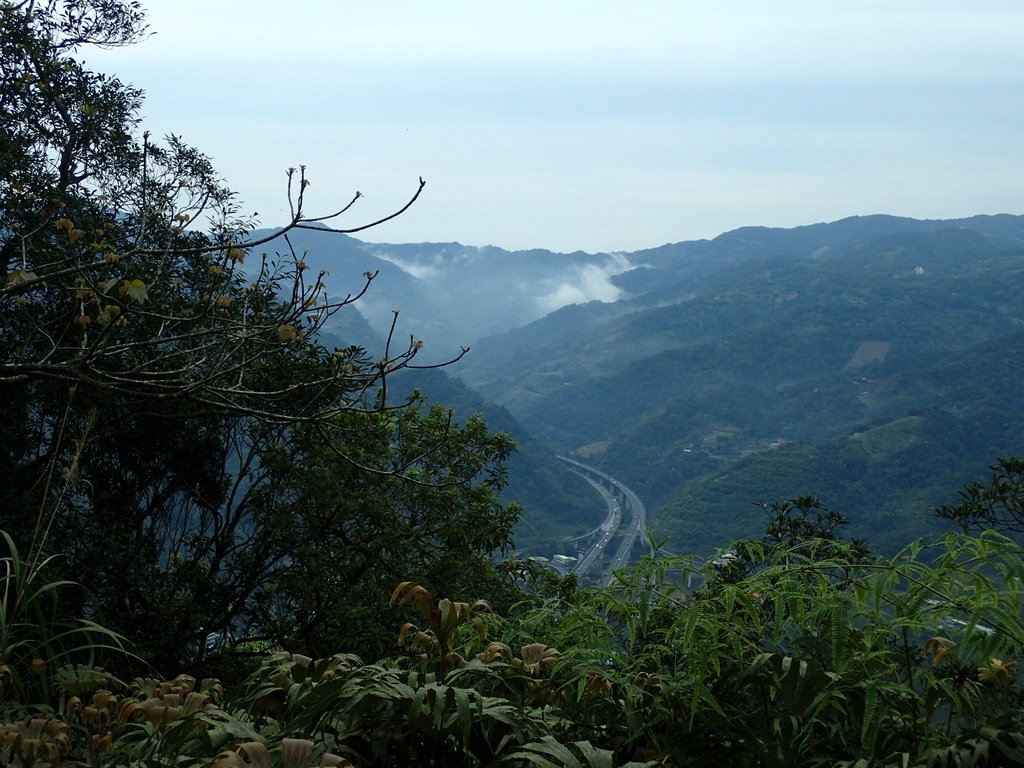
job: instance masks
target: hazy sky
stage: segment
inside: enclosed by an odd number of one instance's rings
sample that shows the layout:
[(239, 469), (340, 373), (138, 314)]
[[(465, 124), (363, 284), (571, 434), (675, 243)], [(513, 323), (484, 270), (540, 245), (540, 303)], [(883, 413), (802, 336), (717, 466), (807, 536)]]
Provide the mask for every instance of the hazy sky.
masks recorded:
[(155, 134), (175, 132), (210, 155), (222, 175), (266, 226), (285, 221), (284, 170), (300, 163), (309, 167), (308, 212), (325, 214), (360, 190), (366, 197), (342, 223), (355, 226), (403, 204), (422, 175), (428, 182), (422, 198), (406, 215), (360, 237), (379, 242), (458, 241), (468, 244), (561, 250), (632, 250), (717, 234), (744, 225), (791, 226), (879, 212), (932, 219), (1020, 211), (1024, 174), (1024, 3), (951, 0), (707, 1), (622, 2), (586, 1), (322, 0), (146, 0), (153, 37), (132, 49), (84, 54), (92, 65), (146, 89), (145, 126)]

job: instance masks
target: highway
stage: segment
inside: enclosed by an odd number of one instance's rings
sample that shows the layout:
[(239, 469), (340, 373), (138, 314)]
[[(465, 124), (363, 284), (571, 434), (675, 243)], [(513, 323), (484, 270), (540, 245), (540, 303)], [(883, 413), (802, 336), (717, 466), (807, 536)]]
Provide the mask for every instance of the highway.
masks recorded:
[[(630, 561), (633, 548), (638, 538), (646, 536), (646, 511), (644, 505), (633, 491), (610, 475), (573, 459), (559, 456), (559, 459), (567, 463), (600, 493), (608, 505), (608, 515), (602, 525), (582, 537), (597, 535), (596, 541), (581, 557), (573, 571), (581, 576), (588, 574), (605, 553), (608, 544), (613, 539), (621, 525), (623, 507), (629, 513), (630, 522), (623, 538), (599, 580), (609, 583), (613, 580), (612, 571), (624, 568)], [(623, 500), (620, 504), (616, 495)]]
[(646, 513), (644, 505), (631, 489), (615, 481), (617, 486), (626, 499), (626, 504), (632, 512), (630, 526), (625, 535), (609, 566), (607, 582), (611, 583), (612, 579), (611, 572), (625, 567), (630, 561), (634, 545), (638, 538), (642, 536), (646, 538), (646, 528), (645, 523)]
[(621, 507), (612, 494), (598, 482), (580, 472), (583, 477), (600, 493), (605, 500), (608, 508), (608, 515), (602, 525), (587, 535), (596, 535), (597, 539), (577, 563), (574, 572), (581, 576), (589, 573), (593, 566), (603, 554), (608, 544), (617, 532), (621, 522)]

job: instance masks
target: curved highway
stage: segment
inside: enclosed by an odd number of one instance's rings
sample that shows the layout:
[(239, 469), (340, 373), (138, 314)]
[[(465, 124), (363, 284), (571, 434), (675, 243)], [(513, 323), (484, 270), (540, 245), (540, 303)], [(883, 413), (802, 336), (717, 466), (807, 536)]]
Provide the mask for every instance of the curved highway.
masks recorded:
[(574, 572), (581, 576), (587, 574), (592, 568), (598, 559), (603, 555), (608, 544), (616, 534), (621, 523), (621, 508), (614, 495), (598, 482), (588, 477), (584, 473), (574, 469), (590, 483), (602, 496), (605, 500), (608, 508), (608, 515), (600, 527), (583, 536), (596, 536), (596, 540), (577, 563)]
[[(595, 542), (582, 556), (573, 571), (581, 576), (588, 573), (605, 552), (607, 546), (617, 532), (621, 524), (623, 507), (628, 510), (630, 517), (629, 527), (600, 579), (609, 584), (612, 580), (612, 572), (625, 567), (630, 561), (633, 548), (638, 538), (646, 535), (646, 510), (639, 498), (634, 492), (618, 480), (595, 468), (560, 455), (559, 459), (567, 463), (599, 492), (608, 504), (609, 512), (603, 524), (584, 536), (599, 534)], [(616, 494), (622, 499), (621, 504), (616, 498)]]
[(612, 581), (611, 572), (623, 568), (629, 563), (635, 543), (641, 536), (646, 537), (646, 528), (645, 523), (646, 513), (644, 505), (631, 489), (615, 481), (618, 488), (625, 498), (632, 515), (630, 526), (625, 535), (608, 568), (608, 583)]

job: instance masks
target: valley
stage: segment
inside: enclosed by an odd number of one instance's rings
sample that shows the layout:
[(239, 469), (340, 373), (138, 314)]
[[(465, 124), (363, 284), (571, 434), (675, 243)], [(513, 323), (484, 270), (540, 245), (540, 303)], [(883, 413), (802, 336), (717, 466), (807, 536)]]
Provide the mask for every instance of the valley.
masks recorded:
[(872, 215), (790, 229), (743, 228), (709, 240), (678, 243), (627, 254), (515, 252), (450, 244), (380, 245), (310, 231), (302, 244), (332, 263), (332, 279), (379, 269), (369, 294), (330, 332), (373, 349), (392, 320), (373, 307), (399, 307), (398, 332), (424, 339), (431, 363), (469, 346), (464, 358), (421, 389), (443, 404), (458, 380), (457, 411), (482, 410), (493, 425), (521, 442), (506, 496), (524, 505), (516, 546), (541, 557), (561, 552), (565, 539), (595, 528), (604, 515), (602, 500), (553, 457), (560, 453), (628, 483), (648, 506), (647, 526), (677, 551), (705, 554), (761, 529), (761, 503), (812, 493), (850, 517), (850, 533), (891, 554), (913, 537), (942, 529), (930, 510), (952, 500), (961, 485), (984, 476), (995, 458), (1020, 452), (1019, 384), (1024, 373), (1024, 217), (999, 215), (938, 222)]

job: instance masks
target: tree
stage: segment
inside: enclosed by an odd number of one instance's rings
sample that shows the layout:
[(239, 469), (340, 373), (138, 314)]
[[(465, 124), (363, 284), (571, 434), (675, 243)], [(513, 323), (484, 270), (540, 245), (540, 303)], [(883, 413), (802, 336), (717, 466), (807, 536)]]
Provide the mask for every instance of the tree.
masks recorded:
[(518, 506), (499, 502), (497, 492), (505, 485), (504, 463), (515, 446), (507, 436), (490, 434), (480, 415), (454, 426), (450, 410), (419, 403), (387, 418), (378, 436), (365, 435), (360, 448), (370, 455), (389, 451), (394, 462), (406, 468), (402, 476), (365, 473), (341, 456), (316, 430), (304, 429), (285, 445), (274, 446), (262, 455), (260, 465), (267, 478), (245, 500), (267, 537), (287, 541), (286, 549), (279, 546), (269, 574), (255, 590), (246, 615), (249, 626), (262, 628), (289, 649), (312, 655), (349, 651), (372, 657), (386, 654), (393, 646), (396, 613), (383, 608), (394, 585), (414, 574), (418, 582), (450, 595), (486, 594), (499, 601), (506, 596), (508, 582), (496, 574), (492, 553), (509, 548), (518, 517)]
[[(234, 195), (218, 180), (207, 158), (172, 135), (161, 145), (135, 133), (141, 92), (106, 76), (90, 72), (69, 55), (82, 45), (118, 46), (134, 42), (146, 33), (138, 4), (102, 0), (25, 2), (1, 6), (3, 93), (0, 99), (6, 127), (0, 146), (0, 191), (4, 217), (0, 247), (0, 303), (5, 331), (0, 341), (0, 384), (47, 380), (84, 385), (131, 400), (168, 401), (203, 412), (251, 415), (265, 420), (308, 421), (355, 406), (351, 393), (369, 390), (383, 377), (409, 365), (420, 347), (413, 339), (366, 370), (355, 371), (348, 356), (340, 353), (311, 380), (290, 380), (284, 388), (264, 374), (267, 361), (282, 356), (282, 349), (319, 330), (331, 316), (360, 297), (375, 275), (353, 295), (330, 297), (322, 273), (310, 280), (306, 262), (295, 252), (273, 260), (252, 250), (294, 228), (319, 226), (346, 213), (361, 195), (335, 213), (317, 217), (305, 213), (306, 169), (289, 169), (287, 191), (292, 219), (279, 231), (259, 240), (245, 239), (253, 223), (239, 215)], [(339, 231), (357, 232), (398, 215), (417, 199), (424, 181), (403, 209), (379, 221)]]
[(758, 503), (768, 517), (762, 539), (745, 539), (734, 542), (729, 554), (716, 559), (715, 573), (717, 581), (732, 582), (747, 578), (783, 553), (786, 558), (805, 561), (833, 560), (838, 565), (859, 562), (868, 556), (870, 550), (861, 539), (843, 540), (840, 530), (848, 524), (848, 518), (813, 496), (801, 496), (786, 500)]
[[(33, 562), (47, 549), (62, 552), (61, 566), (89, 588), (94, 600), (74, 607), (80, 614), (101, 615), (144, 643), (143, 651), (162, 665), (202, 654), (208, 632), (295, 633), (294, 622), (324, 620), (274, 579), (307, 583), (326, 555), (356, 563), (359, 546), (381, 546), (351, 531), (361, 494), (381, 501), (373, 511), (431, 523), (409, 525), (410, 536), (354, 569), (422, 570), (404, 576), (448, 586), (490, 571), (489, 550), (507, 545), (515, 509), (496, 504), (501, 465), (512, 448), (506, 439), (488, 436), (481, 421), (462, 425), (389, 394), (388, 379), (398, 371), (419, 366), (420, 341), (398, 342), (394, 325), (380, 357), (353, 346), (326, 348), (318, 333), (326, 321), (359, 299), (372, 284), (374, 272), (353, 292), (335, 296), (286, 237), (295, 228), (322, 227), (349, 212), (361, 195), (324, 217), (306, 213), (306, 168), (289, 169), (285, 191), (292, 215), (283, 228), (261, 240), (206, 157), (173, 135), (158, 143), (139, 127), (140, 90), (86, 68), (74, 55), (85, 45), (116, 47), (136, 43), (148, 34), (139, 4), (122, 0), (24, 0), (0, 4), (0, 396), (4, 398), (0, 452), (5, 524)], [(295, 483), (298, 476), (312, 482), (346, 498), (345, 513), (297, 503), (328, 503)], [(468, 547), (443, 570), (426, 547)], [(252, 605), (258, 594), (295, 615), (292, 623)], [(395, 214), (339, 232), (357, 232), (397, 216), (419, 198), (423, 180)], [(262, 253), (259, 247), (282, 235), (287, 246), (281, 254)], [(316, 526), (335, 525), (335, 537), (319, 541)]]
[(1024, 532), (1024, 460), (1012, 457), (999, 459), (990, 467), (992, 474), (988, 482), (972, 482), (959, 491), (959, 502), (954, 505), (942, 505), (935, 510), (937, 515), (960, 528), (964, 533), (981, 531), (988, 528), (1013, 533)]
[[(348, 417), (329, 428), (287, 427), (237, 420), (204, 436), (211, 442), (203, 454), (194, 449), (202, 427), (192, 422), (190, 435), (169, 433), (157, 440), (132, 442), (139, 450), (126, 454), (96, 440), (83, 459), (92, 490), (88, 498), (68, 506), (51, 538), (70, 572), (89, 584), (92, 599), (78, 606), (79, 612), (102, 616), (106, 625), (134, 639), (144, 657), (160, 670), (208, 662), (207, 638), (215, 638), (215, 657), (232, 656), (235, 648), (260, 640), (304, 653), (327, 654), (346, 649), (374, 659), (392, 646), (394, 614), (382, 608), (391, 589), (408, 575), (452, 594), (479, 591), (500, 598), (508, 583), (497, 575), (492, 553), (509, 547), (519, 508), (497, 499), (505, 479), (502, 465), (514, 447), (509, 437), (490, 434), (480, 416), (458, 425), (442, 407), (418, 403), (387, 415)], [(401, 472), (370, 472), (350, 458), (372, 463), (390, 463)], [(154, 460), (161, 457), (176, 463), (167, 467)]]

